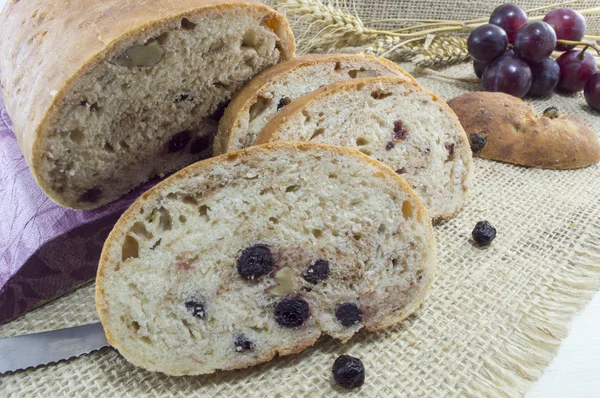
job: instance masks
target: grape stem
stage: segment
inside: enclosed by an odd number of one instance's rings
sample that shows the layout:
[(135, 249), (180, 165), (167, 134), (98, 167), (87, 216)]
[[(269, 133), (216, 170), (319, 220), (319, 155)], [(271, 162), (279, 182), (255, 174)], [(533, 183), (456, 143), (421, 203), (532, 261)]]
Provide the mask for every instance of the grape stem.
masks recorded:
[(567, 45), (584, 46), (582, 53), (586, 52), (585, 51), (588, 47), (594, 49), (600, 56), (600, 48), (599, 46), (592, 43), (580, 41), (561, 40), (557, 40), (557, 43), (560, 44)]

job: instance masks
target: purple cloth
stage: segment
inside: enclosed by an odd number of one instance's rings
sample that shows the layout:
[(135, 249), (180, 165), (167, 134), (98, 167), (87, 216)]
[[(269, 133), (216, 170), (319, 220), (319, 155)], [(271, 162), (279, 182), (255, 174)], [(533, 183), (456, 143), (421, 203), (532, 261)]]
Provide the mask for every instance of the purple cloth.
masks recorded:
[(11, 128), (12, 124), (0, 95), (0, 324), (5, 322), (51, 299), (62, 295), (95, 277), (102, 246), (112, 227), (127, 207), (146, 189), (153, 184), (148, 184), (117, 201), (94, 211), (78, 211), (63, 208), (51, 201), (37, 185), (24, 159)]

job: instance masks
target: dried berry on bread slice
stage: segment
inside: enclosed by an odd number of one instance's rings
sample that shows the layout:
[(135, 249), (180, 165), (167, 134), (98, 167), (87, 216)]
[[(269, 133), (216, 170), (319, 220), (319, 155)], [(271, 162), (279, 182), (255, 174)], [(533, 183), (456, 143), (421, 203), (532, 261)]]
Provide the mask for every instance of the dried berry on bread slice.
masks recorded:
[(253, 147), (197, 163), (172, 176), (145, 194), (120, 219), (106, 242), (99, 268), (96, 289), (97, 308), (110, 343), (131, 362), (147, 369), (174, 375), (210, 373), (218, 369), (241, 368), (269, 360), (275, 356), (296, 353), (311, 345), (323, 334), (346, 341), (361, 329), (374, 330), (390, 326), (405, 318), (420, 305), (431, 284), (436, 261), (434, 238), (426, 209), (405, 181), (390, 169), (355, 150), (308, 143), (278, 143)]

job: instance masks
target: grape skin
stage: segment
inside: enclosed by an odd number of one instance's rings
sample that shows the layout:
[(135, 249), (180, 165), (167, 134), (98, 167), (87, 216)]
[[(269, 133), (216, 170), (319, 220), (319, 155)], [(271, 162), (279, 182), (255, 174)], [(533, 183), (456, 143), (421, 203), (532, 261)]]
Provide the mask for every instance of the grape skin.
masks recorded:
[(528, 21), (527, 15), (523, 9), (513, 4), (505, 4), (498, 7), (492, 12), (489, 23), (499, 26), (506, 32), (509, 43), (513, 44), (515, 40), (517, 33), (521, 27), (527, 23)]
[(482, 80), (482, 84), (485, 91), (498, 92), (503, 92), (521, 98), (525, 96), (530, 89), (532, 82), (532, 74), (529, 65), (521, 59), (509, 53), (508, 53), (493, 61), (485, 70)]
[(481, 79), (485, 70), (485, 69), (488, 65), (488, 63), (481, 62), (476, 60), (474, 60), (473, 63), (474, 72), (479, 79)]
[[(558, 40), (580, 41), (583, 39), (586, 29), (586, 21), (582, 14), (570, 8), (558, 8), (551, 11), (544, 17), (543, 21), (553, 26)], [(566, 51), (574, 48), (576, 45), (570, 45), (556, 44), (556, 51)]]
[(595, 72), (586, 82), (584, 90), (584, 94), (586, 101), (592, 109), (600, 112), (600, 72)]
[(582, 91), (588, 78), (597, 70), (597, 65), (593, 56), (590, 53), (586, 52), (582, 60), (580, 58), (582, 51), (576, 50), (571, 50), (562, 54), (557, 60), (557, 62), (560, 68), (560, 75), (557, 87), (560, 90), (567, 93), (574, 93)]
[(529, 63), (533, 78), (531, 87), (528, 93), (529, 96), (542, 97), (549, 95), (557, 86), (560, 74), (560, 68), (557, 62), (550, 58), (547, 58), (538, 63)]
[(556, 35), (553, 28), (547, 23), (540, 21), (531, 22), (523, 26), (519, 31), (515, 40), (515, 46), (520, 56), (532, 62), (540, 62), (545, 58), (549, 57), (555, 48), (556, 44)]
[(485, 24), (472, 31), (468, 38), (467, 43), (468, 50), (471, 56), (477, 61), (489, 63), (503, 54), (506, 50), (508, 43), (508, 39), (506, 34), (503, 29), (495, 25)]

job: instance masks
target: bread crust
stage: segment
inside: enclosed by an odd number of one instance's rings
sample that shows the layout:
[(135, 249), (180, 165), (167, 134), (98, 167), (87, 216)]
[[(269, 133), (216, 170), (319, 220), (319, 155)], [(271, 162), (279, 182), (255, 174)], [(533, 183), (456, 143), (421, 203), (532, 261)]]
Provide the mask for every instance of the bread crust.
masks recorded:
[(575, 116), (565, 115), (552, 119), (543, 115), (536, 115), (531, 105), (515, 97), (502, 93), (475, 92), (465, 94), (453, 99), (448, 103), (458, 116), (461, 123), (469, 136), (476, 134), (486, 139), (486, 143), (481, 150), (474, 149), (474, 156), (532, 167), (554, 169), (574, 169), (588, 166), (600, 161), (600, 145), (597, 135), (588, 126)]
[[(341, 147), (307, 142), (277, 142), (247, 148), (242, 150), (228, 153), (192, 164), (171, 176), (150, 189), (134, 202), (131, 206), (120, 218), (106, 240), (100, 259), (96, 280), (95, 297), (96, 309), (105, 331), (108, 342), (117, 349), (121, 348), (120, 342), (111, 334), (107, 318), (110, 310), (104, 298), (104, 271), (120, 259), (116, 249), (117, 243), (122, 241), (127, 233), (128, 227), (146, 204), (159, 200), (163, 191), (167, 188), (195, 175), (201, 175), (215, 163), (235, 161), (240, 158), (249, 158), (260, 152), (276, 151), (281, 148), (302, 151), (307, 151), (317, 149), (338, 154), (357, 157), (375, 167), (380, 171), (382, 175), (372, 178), (391, 178), (397, 183), (400, 190), (406, 192), (416, 206), (416, 211), (421, 213), (424, 220), (429, 219), (428, 212), (416, 194), (404, 179), (384, 164), (352, 148)], [(434, 278), (437, 257), (435, 239), (431, 223), (427, 222), (427, 232), (429, 244), (429, 254), (433, 261), (426, 265), (423, 271), (423, 276), (427, 281), (420, 293), (405, 307), (403, 311), (386, 318), (366, 329), (371, 331), (386, 328), (403, 320), (421, 306), (425, 297), (429, 291)], [(318, 336), (313, 339), (299, 341), (295, 346), (276, 352), (274, 351), (241, 366), (225, 367), (221, 370), (232, 370), (251, 366), (271, 360), (276, 355), (288, 355), (298, 353), (312, 345), (318, 340)], [(172, 375), (182, 375), (174, 371), (165, 373)]]
[(255, 103), (259, 95), (263, 92), (265, 88), (271, 85), (284, 75), (296, 69), (321, 64), (331, 64), (340, 61), (350, 61), (376, 64), (394, 72), (416, 83), (414, 78), (396, 64), (386, 59), (363, 54), (309, 54), (283, 62), (269, 68), (255, 76), (250, 82), (237, 92), (225, 111), (224, 115), (219, 124), (219, 130), (214, 142), (214, 155), (225, 153), (230, 149), (232, 138), (232, 131), (234, 127), (238, 123), (240, 115), (248, 112), (250, 107)]
[[(440, 101), (448, 116), (452, 118), (460, 126), (459, 119), (448, 105), (433, 93), (426, 89), (413, 79), (409, 80), (402, 77), (375, 77), (373, 78), (368, 78), (337, 82), (323, 87), (292, 102), (285, 107), (272, 118), (262, 130), (255, 141), (255, 145), (259, 145), (278, 141), (279, 127), (291, 116), (299, 113), (324, 97), (340, 92), (354, 90), (358, 85), (363, 84), (381, 83), (386, 84), (406, 84), (411, 86), (416, 90), (420, 90), (430, 95), (434, 101)], [(469, 171), (465, 177), (465, 181), (469, 187), (472, 176), (472, 157), (467, 144), (456, 152), (468, 160), (466, 166)], [(437, 223), (454, 217), (461, 209), (449, 213), (445, 213), (431, 220)], [(461, 127), (461, 135), (463, 140), (467, 142), (467, 135)]]
[(40, 148), (40, 138), (48, 129), (49, 120), (59, 104), (79, 78), (99, 62), (106, 59), (114, 49), (124, 42), (171, 21), (190, 16), (199, 16), (233, 10), (242, 10), (265, 13), (275, 22), (276, 33), (280, 36), (283, 59), (292, 58), (295, 52), (295, 44), (292, 32), (285, 18), (269, 7), (256, 0), (147, 0), (133, 1), (111, 0), (90, 0), (85, 2), (36, 0), (32, 1), (16, 1), (8, 0), (0, 16), (0, 69), (2, 73), (2, 92), (7, 110), (13, 123), (13, 129), (25, 158), (37, 182), (52, 200), (62, 205), (66, 205), (60, 196), (51, 190), (47, 182), (40, 178), (40, 171), (43, 154)]

